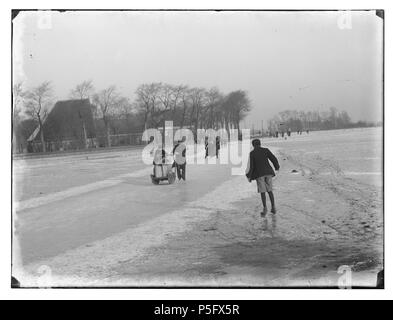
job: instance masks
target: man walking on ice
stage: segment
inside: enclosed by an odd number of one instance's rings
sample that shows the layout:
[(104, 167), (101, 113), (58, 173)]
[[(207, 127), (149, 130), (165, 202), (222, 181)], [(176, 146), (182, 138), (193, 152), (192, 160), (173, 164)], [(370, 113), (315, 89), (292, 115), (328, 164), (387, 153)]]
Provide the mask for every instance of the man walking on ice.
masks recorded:
[(186, 146), (184, 142), (185, 141), (184, 136), (182, 139), (177, 142), (173, 149), (174, 161), (174, 162), (173, 166), (176, 168), (177, 176), (179, 180), (183, 179), (185, 182), (186, 178)]
[(280, 167), (277, 158), (273, 154), (268, 148), (262, 148), (261, 143), (259, 139), (253, 139), (252, 144), (254, 149), (250, 153), (247, 167), (246, 171), (246, 175), (249, 181), (256, 180), (257, 184), (257, 189), (261, 196), (263, 206), (263, 210), (262, 215), (267, 215), (266, 192), (270, 195), (269, 196), (271, 204), (271, 211), (274, 215), (276, 213), (276, 209), (273, 191), (272, 178), (276, 175), (269, 163), (269, 159), (273, 163), (275, 170), (278, 171)]

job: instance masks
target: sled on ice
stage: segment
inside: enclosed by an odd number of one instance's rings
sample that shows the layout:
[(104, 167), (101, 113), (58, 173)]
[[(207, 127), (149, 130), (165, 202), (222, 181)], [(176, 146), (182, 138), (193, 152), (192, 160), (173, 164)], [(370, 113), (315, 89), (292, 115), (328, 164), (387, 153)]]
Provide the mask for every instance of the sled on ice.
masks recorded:
[(162, 181), (168, 181), (169, 184), (173, 184), (176, 179), (176, 174), (173, 169), (173, 161), (172, 157), (166, 154), (164, 150), (156, 150), (153, 163), (153, 174), (151, 174), (151, 180), (153, 184), (158, 185)]

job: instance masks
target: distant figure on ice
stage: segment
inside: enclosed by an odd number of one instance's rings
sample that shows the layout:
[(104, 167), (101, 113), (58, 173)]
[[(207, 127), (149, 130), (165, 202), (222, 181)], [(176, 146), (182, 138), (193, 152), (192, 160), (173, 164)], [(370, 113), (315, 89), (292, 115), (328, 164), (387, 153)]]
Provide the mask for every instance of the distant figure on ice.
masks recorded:
[(265, 193), (268, 192), (271, 204), (271, 211), (274, 215), (276, 212), (276, 208), (274, 199), (272, 178), (276, 175), (269, 163), (269, 159), (273, 163), (275, 170), (278, 171), (280, 167), (277, 159), (268, 148), (262, 148), (261, 143), (259, 139), (255, 139), (251, 142), (254, 148), (250, 153), (247, 167), (246, 171), (246, 175), (249, 181), (256, 180), (257, 184), (257, 192), (261, 194), (263, 209), (262, 215), (267, 215), (267, 210), (266, 197)]
[(220, 157), (219, 156), (220, 144), (220, 138), (218, 135), (216, 138), (216, 158)]
[(174, 147), (173, 150), (174, 160), (173, 167), (175, 167), (176, 168), (177, 176), (179, 180), (183, 179), (185, 182), (186, 178), (186, 145), (182, 142), (184, 142), (184, 137), (183, 139), (178, 141)]
[(205, 159), (208, 157), (209, 145), (208, 137), (206, 135), (205, 137)]
[(155, 150), (153, 162), (153, 165), (161, 165), (165, 163), (166, 163), (166, 153), (164, 149), (162, 148), (157, 148), (159, 149)]
[(205, 137), (205, 159), (208, 157), (216, 156), (217, 159), (219, 155), (220, 145), (220, 139), (218, 135), (215, 140), (209, 139), (209, 137)]

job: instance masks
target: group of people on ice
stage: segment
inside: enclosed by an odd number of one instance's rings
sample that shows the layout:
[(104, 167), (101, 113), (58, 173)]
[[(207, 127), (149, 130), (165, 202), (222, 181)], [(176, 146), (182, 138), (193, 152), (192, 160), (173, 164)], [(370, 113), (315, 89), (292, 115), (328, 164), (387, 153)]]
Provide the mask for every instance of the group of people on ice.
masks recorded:
[[(175, 168), (175, 170), (178, 180), (186, 180), (186, 149), (185, 140), (183, 136), (183, 139), (177, 141), (172, 151), (173, 161), (172, 168)], [(206, 136), (205, 141), (205, 159), (210, 156), (214, 155), (217, 159), (219, 157), (220, 143), (220, 138), (216, 136), (215, 141), (211, 142)], [(161, 167), (169, 161), (165, 149), (158, 149), (155, 154), (153, 162), (153, 166), (161, 166)], [(154, 171), (153, 174), (157, 174)]]
[[(280, 167), (279, 163), (275, 155), (267, 148), (262, 148), (260, 139), (254, 139), (252, 142), (253, 150), (249, 153), (247, 168), (245, 173), (249, 182), (256, 181), (257, 191), (261, 197), (263, 208), (262, 215), (266, 215), (268, 211), (266, 193), (268, 194), (271, 205), (271, 213), (275, 214), (277, 211), (273, 191), (273, 177), (275, 176), (275, 172), (279, 171)], [(171, 168), (175, 168), (176, 173), (178, 180), (186, 180), (186, 147), (184, 138), (181, 140), (177, 141), (172, 151), (173, 157), (173, 163)], [(208, 139), (205, 139), (205, 158), (212, 155), (212, 150), (215, 150), (215, 155), (218, 159), (220, 147), (220, 141), (217, 136), (214, 146)], [(167, 156), (165, 150), (156, 150), (156, 155), (153, 163), (155, 166), (163, 166), (167, 160)], [(274, 171), (269, 162), (269, 161), (274, 165)]]
[[(272, 137), (278, 138), (280, 134), (283, 139), (285, 136), (285, 132), (288, 138), (289, 137), (290, 137), (292, 133), (291, 128), (289, 128), (285, 131), (286, 130), (279, 130), (281, 131), (276, 130), (275, 132), (269, 132), (269, 136)], [(298, 135), (302, 135), (303, 131), (302, 129), (299, 129), (296, 131)], [(308, 128), (306, 131), (306, 132), (308, 135), (310, 130)]]
[(178, 140), (174, 146), (172, 152), (173, 158), (173, 162), (169, 157), (164, 149), (165, 148), (158, 149), (155, 151), (153, 163), (153, 173), (152, 178), (153, 182), (157, 182), (159, 178), (168, 178), (168, 180), (171, 184), (170, 178), (166, 177), (168, 175), (168, 171), (166, 169), (164, 174), (164, 167), (167, 168), (171, 161), (172, 163), (170, 169), (175, 168), (175, 173), (179, 180), (186, 180), (186, 147), (184, 137), (182, 140)]

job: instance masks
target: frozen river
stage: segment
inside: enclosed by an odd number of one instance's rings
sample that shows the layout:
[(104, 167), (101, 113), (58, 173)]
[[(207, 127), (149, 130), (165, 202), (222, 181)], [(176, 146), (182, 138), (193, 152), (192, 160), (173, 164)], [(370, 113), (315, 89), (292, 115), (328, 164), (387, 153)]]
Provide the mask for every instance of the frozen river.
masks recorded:
[[(288, 139), (263, 139), (262, 144), (277, 153), (282, 169), (275, 181), (278, 203), (280, 210), (276, 220), (265, 225), (254, 224), (252, 216), (258, 217), (260, 206), (253, 184), (249, 184), (244, 177), (232, 177), (229, 165), (189, 165), (187, 169), (187, 181), (168, 185), (153, 186), (148, 178), (152, 167), (142, 164), (139, 149), (14, 161), (15, 242), (14, 251), (17, 264), (31, 270), (41, 265), (47, 265), (61, 274), (66, 266), (68, 271), (84, 275), (87, 271), (98, 278), (117, 273), (118, 279), (141, 272), (146, 276), (159, 273), (154, 266), (162, 265), (162, 272), (173, 269), (173, 259), (180, 259), (167, 252), (171, 237), (182, 237), (179, 243), (190, 241), (192, 248), (201, 247), (201, 238), (192, 234), (199, 234), (197, 224), (206, 221), (215, 225), (204, 226), (202, 230), (213, 230), (218, 234), (204, 237), (204, 246), (218, 248), (221, 240), (231, 236), (233, 246), (226, 246), (224, 252), (210, 254), (222, 257), (215, 262), (215, 268), (223, 268), (221, 264), (234, 265), (224, 273), (238, 272), (236, 259), (229, 259), (232, 247), (234, 253), (238, 251), (237, 245), (244, 238), (245, 226), (258, 235), (257, 240), (266, 241), (266, 236), (288, 241), (315, 242), (322, 241), (321, 246), (309, 251), (314, 260), (330, 236), (329, 247), (336, 241), (352, 241), (342, 248), (342, 261), (380, 259), (381, 242), (373, 239), (382, 232), (382, 128), (362, 129), (313, 132), (301, 135), (294, 134)], [(141, 265), (139, 261), (152, 247), (160, 245), (166, 254), (154, 261)], [(197, 262), (203, 264), (209, 249), (200, 257), (190, 249), (188, 257), (184, 257), (184, 271)], [(283, 251), (281, 260), (277, 258), (278, 267), (287, 263), (285, 257), (287, 248), (280, 242)], [(232, 212), (249, 212), (249, 216), (234, 217)], [(359, 257), (358, 252), (370, 252), (370, 258)], [(218, 214), (228, 214), (221, 224)], [(351, 252), (358, 244), (368, 245)], [(296, 260), (299, 268), (302, 269), (302, 262)], [(262, 261), (257, 270), (264, 270)], [(293, 168), (300, 174), (294, 175)], [(155, 260), (161, 255), (154, 254)], [(235, 222), (228, 225), (232, 218)], [(289, 250), (294, 254), (297, 249)], [(271, 246), (277, 248), (277, 242)], [(129, 261), (125, 265), (120, 261)], [(185, 273), (179, 268), (179, 274)]]
[(266, 139), (265, 146), (274, 146), (282, 149), (284, 153), (287, 153), (296, 158), (305, 169), (312, 170), (321, 174), (341, 174), (349, 178), (354, 179), (366, 185), (370, 185), (378, 187), (382, 187), (383, 177), (382, 167), (383, 165), (383, 151), (382, 128), (361, 128), (357, 129), (350, 129), (313, 132), (308, 135), (303, 132), (302, 136), (295, 133), (288, 139)]

